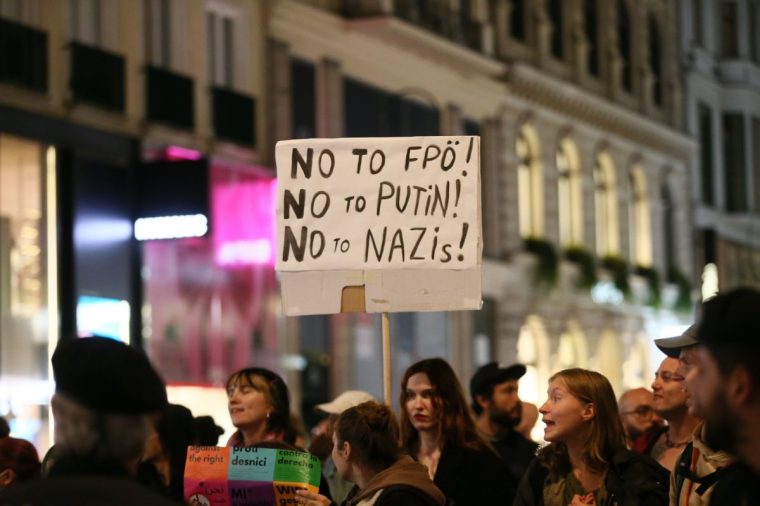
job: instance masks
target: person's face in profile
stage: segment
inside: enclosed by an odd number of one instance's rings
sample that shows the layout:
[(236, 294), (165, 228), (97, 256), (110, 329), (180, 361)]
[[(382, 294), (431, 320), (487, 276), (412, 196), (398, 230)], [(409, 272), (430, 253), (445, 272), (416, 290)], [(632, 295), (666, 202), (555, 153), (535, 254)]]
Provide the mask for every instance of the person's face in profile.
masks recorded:
[(547, 392), (548, 398), (538, 411), (542, 414), (542, 420), (546, 426), (544, 430), (544, 440), (552, 442), (565, 442), (576, 437), (585, 430), (589, 423), (588, 414), (588, 404), (583, 402), (571, 393), (561, 378), (555, 378), (550, 384)]
[(662, 361), (655, 375), (655, 379), (651, 386), (653, 391), (654, 405), (655, 412), (667, 419), (673, 413), (683, 409), (689, 396), (683, 389), (682, 385), (683, 377), (678, 373), (679, 365), (678, 359), (668, 357)]

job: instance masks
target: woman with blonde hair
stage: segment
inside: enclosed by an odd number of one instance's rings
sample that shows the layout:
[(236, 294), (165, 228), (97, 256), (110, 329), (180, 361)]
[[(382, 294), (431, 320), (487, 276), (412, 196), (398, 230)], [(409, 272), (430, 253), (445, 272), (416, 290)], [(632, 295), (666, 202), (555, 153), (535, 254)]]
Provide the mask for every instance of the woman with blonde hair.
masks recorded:
[(447, 504), (459, 506), (493, 504), (512, 505), (516, 486), (507, 467), (478, 432), (460, 383), (450, 365), (440, 357), (419, 361), (408, 368), (403, 376), (400, 400), (401, 414), (400, 418), (401, 446), (415, 459), (426, 466), (430, 476), (447, 497)]
[(668, 505), (668, 472), (649, 457), (633, 453), (626, 448), (625, 436), (617, 411), (616, 399), (609, 381), (597, 372), (577, 368), (560, 371), (549, 379), (548, 398), (539, 410), (545, 425), (544, 439), (551, 443), (541, 449), (536, 460), (531, 464), (518, 489), (515, 506), (568, 506), (586, 505), (663, 506)]

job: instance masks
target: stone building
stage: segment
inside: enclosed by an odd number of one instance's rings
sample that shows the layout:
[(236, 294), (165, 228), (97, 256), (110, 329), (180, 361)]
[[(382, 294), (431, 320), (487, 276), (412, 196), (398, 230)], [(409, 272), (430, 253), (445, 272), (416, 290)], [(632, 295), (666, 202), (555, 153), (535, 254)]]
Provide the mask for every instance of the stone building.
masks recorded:
[[(698, 148), (682, 130), (682, 86), (678, 69), (677, 13), (674, 2), (473, 0), (467, 1), (273, 1), (270, 16), (274, 135), (332, 136), (478, 133), (482, 138), (482, 193), (484, 256), (484, 309), (476, 313), (393, 315), (396, 378), (411, 361), (433, 354), (447, 356), (465, 381), (476, 366), (492, 358), (507, 362), (520, 360), (532, 365), (523, 390), (528, 399), (539, 400), (549, 373), (560, 368), (578, 365), (604, 371), (618, 389), (649, 383), (651, 339), (689, 321), (689, 291), (694, 262), (690, 231), (689, 169)], [(365, 316), (341, 315), (310, 320), (299, 332), (307, 347), (312, 329), (321, 328), (316, 342), (327, 342), (340, 366), (332, 368), (334, 390), (357, 386), (376, 390), (380, 369), (376, 321)], [(579, 259), (597, 258), (597, 282), (579, 278)], [(619, 266), (629, 266), (629, 292), (609, 280)], [(301, 94), (304, 74), (313, 80), (313, 92)], [(306, 117), (315, 119), (303, 130), (291, 123)], [(656, 277), (661, 281), (654, 295), (646, 281)], [(679, 280), (683, 313), (675, 311)], [(393, 106), (410, 112), (393, 120)], [(552, 255), (556, 255), (557, 280), (553, 282)], [(536, 276), (549, 275), (546, 283), (537, 283)], [(578, 288), (585, 281), (593, 288)]]
[(679, 43), (682, 49), (681, 63), (685, 70), (685, 94), (686, 130), (699, 144), (699, 150), (693, 153), (691, 193), (694, 204), (694, 237), (696, 264), (704, 277), (703, 296), (708, 296), (716, 290), (750, 284), (760, 287), (760, 221), (757, 214), (760, 209), (760, 82), (760, 2), (753, 0), (683, 2), (680, 19)]

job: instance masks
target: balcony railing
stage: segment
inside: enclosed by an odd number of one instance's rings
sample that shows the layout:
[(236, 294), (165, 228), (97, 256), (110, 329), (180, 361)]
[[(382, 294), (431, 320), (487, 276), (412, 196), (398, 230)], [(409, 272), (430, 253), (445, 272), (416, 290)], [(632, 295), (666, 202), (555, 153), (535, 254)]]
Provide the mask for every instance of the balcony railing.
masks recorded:
[[(442, 37), (466, 46), (476, 51), (482, 51), (482, 28), (481, 23), (473, 19), (466, 13), (461, 10), (448, 8), (448, 3), (430, 0), (393, 0), (393, 15)], [(371, 17), (385, 14), (377, 0), (344, 0), (341, 7), (342, 15), (351, 18)]]
[(23, 87), (34, 91), (47, 92), (48, 38), (46, 33), (4, 18), (0, 18), (0, 81)]
[(151, 66), (146, 66), (147, 120), (156, 122), (165, 123), (172, 126), (190, 130), (194, 129), (194, 83), (192, 79), (175, 73), (165, 69)]
[(124, 102), (125, 86), (124, 82), (125, 70), (125, 61), (122, 56), (94, 47), (71, 41), (70, 45), (71, 55), (71, 70), (70, 85), (74, 100), (89, 103), (104, 108), (120, 112), (124, 112)]
[(223, 88), (212, 87), (213, 113), (213, 129), (216, 137), (247, 145), (255, 145), (256, 138), (255, 125), (255, 98)]

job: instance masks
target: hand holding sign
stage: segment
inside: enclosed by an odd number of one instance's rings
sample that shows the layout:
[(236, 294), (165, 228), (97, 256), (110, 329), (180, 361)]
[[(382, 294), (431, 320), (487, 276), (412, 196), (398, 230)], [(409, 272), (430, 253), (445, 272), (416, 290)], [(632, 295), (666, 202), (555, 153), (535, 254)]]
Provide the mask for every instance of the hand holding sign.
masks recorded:
[(277, 206), (278, 228), (278, 254), (277, 267), (280, 271), (402, 269), (438, 269), (461, 270), (474, 268), (480, 263), (479, 182), (479, 137), (446, 137), (313, 139), (282, 141), (277, 144), (278, 189)]

